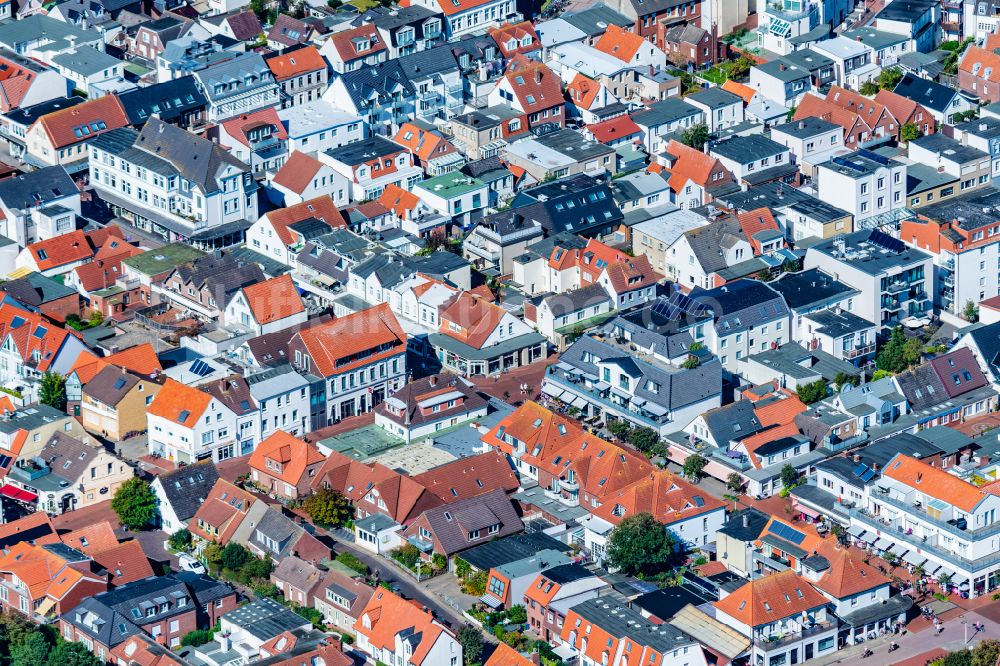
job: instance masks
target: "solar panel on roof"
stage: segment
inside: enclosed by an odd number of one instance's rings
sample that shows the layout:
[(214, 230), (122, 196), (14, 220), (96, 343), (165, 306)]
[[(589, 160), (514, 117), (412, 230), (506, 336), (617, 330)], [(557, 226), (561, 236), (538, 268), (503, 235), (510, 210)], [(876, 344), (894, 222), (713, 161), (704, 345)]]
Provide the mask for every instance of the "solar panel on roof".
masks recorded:
[(770, 529), (771, 533), (778, 537), (796, 545), (800, 545), (804, 539), (805, 534), (782, 523), (773, 523)]
[(213, 372), (213, 368), (201, 359), (196, 359), (190, 367), (190, 371), (200, 377), (205, 377)]
[(906, 247), (901, 241), (878, 230), (873, 230), (868, 238), (868, 242), (890, 251), (898, 253), (904, 251)]

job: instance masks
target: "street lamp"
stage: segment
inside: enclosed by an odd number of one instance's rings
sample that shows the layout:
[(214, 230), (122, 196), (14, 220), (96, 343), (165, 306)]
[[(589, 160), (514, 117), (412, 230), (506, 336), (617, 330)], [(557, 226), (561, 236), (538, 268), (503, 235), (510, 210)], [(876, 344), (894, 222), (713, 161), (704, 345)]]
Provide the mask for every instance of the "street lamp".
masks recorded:
[(966, 617), (963, 614), (960, 618), (963, 626), (964, 636), (964, 644), (968, 644), (968, 625)]

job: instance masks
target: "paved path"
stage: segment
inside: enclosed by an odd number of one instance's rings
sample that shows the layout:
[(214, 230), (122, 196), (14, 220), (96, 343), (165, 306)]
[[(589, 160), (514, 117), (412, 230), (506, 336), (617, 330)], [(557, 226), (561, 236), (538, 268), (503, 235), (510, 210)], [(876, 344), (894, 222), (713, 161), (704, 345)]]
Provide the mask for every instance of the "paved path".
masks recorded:
[[(888, 636), (844, 648), (826, 657), (813, 659), (810, 663), (819, 666), (825, 666), (831, 664), (860, 664), (869, 663), (873, 665), (894, 664), (925, 653), (937, 648), (953, 651), (960, 650), (965, 646), (966, 632), (959, 618), (944, 621), (944, 630), (939, 635), (929, 626), (918, 632), (909, 631), (903, 636)], [(964, 614), (968, 624), (968, 647), (973, 646), (983, 639), (1000, 635), (1000, 624), (974, 612), (968, 612)], [(986, 626), (984, 632), (977, 632), (972, 629), (972, 623), (981, 622)], [(888, 653), (888, 647), (890, 640), (895, 640), (900, 646), (898, 650)], [(872, 649), (874, 654), (869, 659), (863, 659), (861, 655), (866, 647)], [(924, 622), (919, 619), (913, 622)]]

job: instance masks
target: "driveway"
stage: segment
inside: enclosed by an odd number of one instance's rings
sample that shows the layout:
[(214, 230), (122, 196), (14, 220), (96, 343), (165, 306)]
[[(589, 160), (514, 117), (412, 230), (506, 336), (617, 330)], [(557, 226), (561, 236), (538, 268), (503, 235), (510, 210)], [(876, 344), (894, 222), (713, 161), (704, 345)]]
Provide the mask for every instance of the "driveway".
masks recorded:
[(455, 574), (449, 572), (432, 578), (421, 584), (430, 592), (460, 613), (466, 611), (480, 600), (476, 597), (462, 592)]

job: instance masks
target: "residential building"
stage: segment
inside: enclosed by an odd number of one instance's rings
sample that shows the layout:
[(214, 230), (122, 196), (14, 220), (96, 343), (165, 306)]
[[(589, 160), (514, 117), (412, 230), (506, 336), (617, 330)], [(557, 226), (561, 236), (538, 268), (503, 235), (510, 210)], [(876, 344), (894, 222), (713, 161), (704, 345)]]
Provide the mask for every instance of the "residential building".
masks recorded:
[(312, 606), (323, 613), (324, 623), (353, 634), (355, 623), (376, 590), (359, 580), (336, 571), (328, 571), (314, 588), (313, 593)]
[(420, 167), (415, 165), (412, 154), (403, 147), (379, 136), (374, 136), (367, 139), (322, 152), (318, 156), (320, 161), (330, 166), (338, 173), (348, 180), (349, 188), (348, 195), (351, 200), (357, 201), (377, 198), (390, 183), (406, 190), (410, 190), (423, 179), (423, 173)]
[(171, 534), (187, 526), (199, 507), (204, 503), (219, 477), (215, 466), (210, 460), (201, 463), (186, 466), (157, 476), (150, 485), (157, 498), (159, 524), (164, 532)]
[[(460, 172), (451, 172), (416, 183), (412, 189), (413, 194), (426, 204), (429, 208), (440, 215), (451, 219), (453, 223), (465, 228), (471, 227), (472, 223), (480, 219), (487, 204), (488, 193), (486, 184)], [(427, 232), (420, 228), (419, 223), (416, 230), (422, 238)]]
[(539, 137), (520, 140), (506, 147), (503, 154), (505, 160), (511, 167), (523, 169), (539, 182), (575, 175), (580, 173), (595, 177), (600, 177), (606, 174), (615, 175), (618, 170), (617, 156), (613, 148), (590, 140), (581, 132), (566, 128), (547, 133)]
[(460, 1), (458, 5), (450, 0), (421, 0), (412, 4), (416, 7), (422, 7), (443, 14), (443, 32), (449, 40), (473, 33), (479, 33), (491, 27), (498, 27), (507, 23), (520, 21), (522, 17), (517, 11), (514, 0), (489, 0), (484, 3), (469, 2), (469, 0)]
[(80, 410), (83, 425), (88, 431), (118, 442), (130, 436), (144, 432), (146, 428), (145, 408), (155, 398), (160, 386), (157, 380), (109, 365), (99, 372), (83, 386)]
[(193, 73), (199, 87), (208, 100), (206, 120), (216, 122), (244, 113), (268, 107), (276, 107), (281, 105), (281, 89), (263, 58), (259, 54), (252, 52), (238, 55), (230, 60), (223, 61)]
[(900, 161), (888, 159), (874, 152), (862, 149), (844, 156), (837, 156), (817, 166), (816, 171), (819, 198), (838, 202), (841, 207), (853, 215), (856, 224), (861, 227), (876, 226), (883, 220), (894, 220), (906, 206), (906, 164)]
[(427, 561), (435, 553), (449, 558), (494, 537), (501, 538), (523, 531), (524, 526), (506, 493), (498, 489), (478, 496), (457, 500), (446, 505), (426, 510), (402, 531), (403, 537), (418, 547)]
[(258, 174), (265, 172), (278, 170), (284, 163), (288, 156), (287, 133), (274, 107), (235, 116), (219, 124), (218, 142), (221, 146), (228, 149), (235, 158), (249, 166), (251, 173)]
[(310, 492), (311, 483), (325, 460), (318, 450), (310, 444), (282, 431), (276, 431), (262, 441), (254, 451), (249, 460), (252, 482), (273, 496), (291, 500), (299, 499)]
[(855, 300), (853, 313), (879, 326), (880, 336), (909, 316), (921, 316), (932, 308), (931, 295), (934, 289), (933, 257), (919, 249), (909, 248), (900, 241), (877, 230), (864, 230), (833, 238), (813, 246), (807, 251), (804, 261), (805, 269), (817, 268), (861, 293)]
[(577, 563), (568, 563), (548, 567), (539, 572), (524, 588), (522, 595), (518, 595), (526, 610), (529, 624), (534, 632), (547, 641), (560, 641), (561, 630), (570, 609), (580, 603), (598, 596), (607, 584), (592, 571)]
[(897, 94), (921, 105), (933, 116), (936, 124), (954, 124), (956, 120), (956, 114), (963, 114), (975, 108), (975, 103), (963, 92), (907, 73), (892, 91)]
[[(309, 231), (315, 220), (324, 224), (319, 229), (324, 233), (347, 226), (334, 201), (327, 195), (320, 195), (298, 203), (286, 202), (286, 207), (267, 212), (255, 221), (246, 232), (247, 246), (260, 253), (289, 267), (295, 266), (297, 257), (312, 238), (311, 234), (307, 236), (304, 232)], [(298, 164), (299, 160), (294, 157), (297, 153), (293, 153), (293, 162)]]
[(462, 646), (450, 630), (433, 617), (432, 613), (386, 589), (377, 589), (364, 608), (354, 627), (357, 637), (357, 649), (374, 659), (396, 664), (397, 660), (406, 660), (416, 666), (459, 666), (462, 662)]
[(0, 584), (5, 592), (0, 597), (0, 606), (5, 612), (22, 614), (32, 621), (48, 623), (62, 614), (68, 614), (87, 597), (106, 591), (108, 586), (105, 576), (99, 574), (100, 568), (85, 554), (62, 543), (36, 544), (25, 540), (9, 546), (0, 557)]
[(388, 50), (388, 57), (393, 59), (415, 52), (425, 50), (440, 42), (444, 37), (442, 26), (442, 15), (437, 9), (414, 5), (409, 7), (395, 7), (391, 8), (379, 7), (370, 8), (355, 20), (355, 24), (369, 23), (375, 26)]
[(139, 228), (158, 234), (169, 240), (185, 240), (197, 247), (208, 248), (224, 247), (242, 242), (244, 231), (257, 216), (257, 186), (247, 166), (217, 144), (155, 118), (150, 118), (139, 132), (128, 128), (121, 128), (91, 141), (89, 148), (90, 180), (99, 195), (114, 211), (132, 220)]
[(304, 303), (290, 275), (283, 275), (242, 287), (229, 301), (225, 308), (223, 322), (227, 327), (249, 330), (254, 337), (300, 325), (305, 322), (308, 316)]
[(996, 280), (992, 280), (992, 268), (1000, 258), (999, 230), (992, 213), (987, 212), (1000, 195), (992, 187), (965, 194), (921, 208), (917, 217), (901, 224), (900, 240), (910, 246), (930, 254), (933, 258), (934, 271), (933, 294), (934, 305), (955, 319), (962, 316), (970, 301), (975, 304), (998, 295)]
[(827, 161), (842, 149), (843, 128), (835, 123), (820, 117), (809, 116), (771, 127), (771, 139), (788, 148), (804, 175), (814, 176), (816, 166)]
[(565, 105), (560, 79), (553, 71), (543, 64), (529, 59), (522, 55), (516, 55), (508, 64), (503, 78), (499, 80), (495, 89), (489, 95), (488, 101), (490, 105), (507, 105), (528, 118), (528, 127), (532, 128), (545, 124), (552, 124), (561, 127), (565, 126)]
[(530, 364), (547, 356), (547, 344), (544, 338), (503, 308), (490, 302), (484, 297), (468, 292), (462, 292), (453, 301), (441, 307), (439, 332), (429, 335), (428, 339), (443, 367), (464, 376), (495, 375), (507, 370)]
[(80, 170), (87, 155), (87, 146), (93, 138), (130, 124), (117, 95), (109, 95), (67, 108), (54, 111), (39, 118), (27, 131), (25, 139), (26, 147), (25, 159), (33, 161), (38, 167), (62, 165), (75, 172)]
[(168, 459), (190, 463), (201, 460), (210, 459), (216, 462), (243, 454), (242, 447), (237, 445), (237, 415), (221, 401), (205, 391), (168, 378), (147, 409), (149, 449), (151, 453), (158, 454)]
[(320, 52), (326, 58), (334, 72), (341, 74), (384, 62), (388, 59), (388, 50), (377, 28), (372, 24), (364, 24), (333, 34), (324, 44)]
[(730, 171), (738, 182), (745, 182), (752, 185), (778, 180), (788, 183), (797, 183), (798, 171), (792, 160), (790, 150), (784, 145), (760, 135), (737, 135), (711, 145), (708, 150), (708, 154), (718, 159), (724, 167)]
[(395, 392), (375, 408), (375, 424), (401, 438), (407, 443), (415, 442), (456, 425), (487, 416), (487, 402), (466, 379), (447, 374), (439, 374), (410, 382)]
[(702, 110), (707, 121), (707, 126), (710, 132), (714, 133), (744, 122), (744, 106), (741, 98), (720, 88), (708, 88), (689, 95), (685, 98), (685, 102)]

